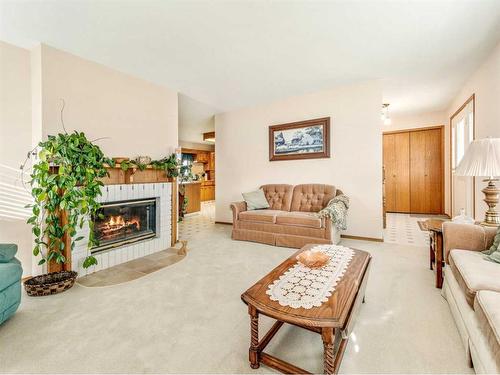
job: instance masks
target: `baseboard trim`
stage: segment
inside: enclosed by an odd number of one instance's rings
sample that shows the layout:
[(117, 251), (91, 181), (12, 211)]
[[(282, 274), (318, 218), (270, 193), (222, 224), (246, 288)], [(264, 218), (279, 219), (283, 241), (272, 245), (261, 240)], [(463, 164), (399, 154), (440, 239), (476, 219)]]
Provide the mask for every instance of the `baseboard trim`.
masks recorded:
[(385, 241), (381, 238), (376, 238), (359, 236), (347, 235), (342, 234), (341, 237), (341, 238), (350, 239), (367, 241), (376, 242), (382, 242)]
[(229, 225), (233, 225), (233, 224), (232, 222), (216, 221), (215, 220), (215, 224)]

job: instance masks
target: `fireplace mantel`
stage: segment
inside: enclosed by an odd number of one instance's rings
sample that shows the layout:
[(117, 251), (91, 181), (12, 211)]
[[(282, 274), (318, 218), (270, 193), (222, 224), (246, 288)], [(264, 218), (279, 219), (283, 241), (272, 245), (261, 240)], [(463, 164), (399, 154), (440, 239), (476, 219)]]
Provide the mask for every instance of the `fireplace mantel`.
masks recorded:
[(106, 169), (108, 170), (109, 176), (102, 179), (103, 183), (106, 185), (125, 184), (142, 183), (150, 183), (173, 182), (172, 178), (167, 177), (166, 172), (163, 170), (152, 167), (154, 166), (149, 165), (143, 170), (133, 166), (129, 167), (125, 172), (121, 167), (119, 163), (113, 166), (107, 166)]

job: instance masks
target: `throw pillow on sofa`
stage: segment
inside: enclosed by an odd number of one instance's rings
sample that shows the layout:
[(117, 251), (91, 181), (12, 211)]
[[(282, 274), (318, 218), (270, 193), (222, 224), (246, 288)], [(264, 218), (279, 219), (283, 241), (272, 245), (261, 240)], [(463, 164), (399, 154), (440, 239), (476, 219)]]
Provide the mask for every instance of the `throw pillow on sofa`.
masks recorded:
[(243, 198), (247, 205), (247, 210), (249, 210), (266, 209), (270, 207), (268, 202), (265, 196), (263, 189), (258, 190), (246, 193), (242, 193)]
[(494, 241), (490, 248), (482, 252), (486, 255), (486, 258), (490, 260), (495, 262), (500, 263), (500, 227), (499, 227), (495, 236)]
[(17, 245), (13, 244), (0, 244), (0, 263), (5, 263), (9, 262), (13, 259), (17, 252)]

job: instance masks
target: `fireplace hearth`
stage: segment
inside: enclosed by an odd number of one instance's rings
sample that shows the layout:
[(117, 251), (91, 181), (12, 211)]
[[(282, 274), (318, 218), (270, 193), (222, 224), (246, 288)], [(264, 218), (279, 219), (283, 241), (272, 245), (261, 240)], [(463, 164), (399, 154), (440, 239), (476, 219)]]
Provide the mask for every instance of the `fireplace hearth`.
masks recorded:
[(124, 245), (152, 238), (157, 236), (157, 199), (148, 199), (132, 200), (103, 203), (97, 215), (93, 218), (94, 224), (94, 235), (100, 244), (90, 250), (92, 254)]

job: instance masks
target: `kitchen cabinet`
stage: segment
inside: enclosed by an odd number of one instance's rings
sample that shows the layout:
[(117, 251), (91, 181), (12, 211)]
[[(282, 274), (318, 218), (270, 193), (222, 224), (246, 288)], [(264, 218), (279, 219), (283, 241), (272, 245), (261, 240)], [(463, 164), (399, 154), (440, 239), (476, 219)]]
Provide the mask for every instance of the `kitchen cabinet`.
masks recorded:
[(208, 153), (204, 152), (201, 152), (196, 155), (196, 161), (200, 163), (209, 163), (209, 161), (210, 157)]
[(214, 171), (215, 171), (215, 152), (210, 152), (209, 169), (209, 170)]
[(187, 214), (200, 211), (201, 209), (201, 182), (189, 182), (183, 184), (184, 190), (184, 195), (187, 199), (187, 203), (186, 212)]
[(202, 183), (201, 192), (201, 201), (206, 201), (215, 200), (215, 188), (214, 181), (205, 181)]

